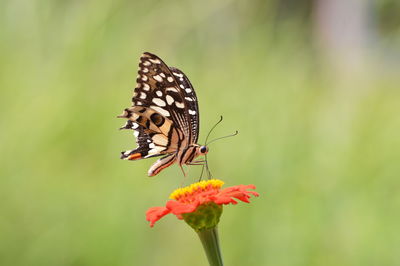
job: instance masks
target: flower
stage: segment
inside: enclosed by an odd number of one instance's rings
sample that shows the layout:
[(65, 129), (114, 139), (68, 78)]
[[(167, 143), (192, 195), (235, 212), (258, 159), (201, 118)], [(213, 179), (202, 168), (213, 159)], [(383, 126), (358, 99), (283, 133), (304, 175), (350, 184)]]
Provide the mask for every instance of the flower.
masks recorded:
[(151, 207), (146, 213), (146, 220), (150, 222), (150, 226), (153, 227), (156, 222), (169, 213), (176, 215), (178, 219), (184, 219), (191, 227), (197, 231), (213, 228), (218, 224), (220, 216), (222, 213), (222, 206), (228, 204), (238, 204), (237, 200), (249, 203), (249, 198), (252, 196), (260, 196), (256, 191), (248, 191), (248, 189), (255, 189), (255, 185), (239, 185), (226, 188), (221, 190), (221, 188), (224, 183), (223, 181), (216, 179), (211, 179), (198, 182), (186, 187), (176, 189), (170, 196), (170, 200), (166, 203), (165, 207)]

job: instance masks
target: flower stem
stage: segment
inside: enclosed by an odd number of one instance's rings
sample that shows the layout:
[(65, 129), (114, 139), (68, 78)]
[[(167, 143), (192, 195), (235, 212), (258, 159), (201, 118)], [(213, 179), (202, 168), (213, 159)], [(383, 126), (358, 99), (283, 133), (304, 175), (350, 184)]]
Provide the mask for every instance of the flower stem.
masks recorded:
[(219, 243), (218, 232), (217, 227), (214, 227), (214, 228), (202, 230), (197, 232), (201, 241), (209, 262), (210, 266), (223, 266), (223, 264), (221, 252)]

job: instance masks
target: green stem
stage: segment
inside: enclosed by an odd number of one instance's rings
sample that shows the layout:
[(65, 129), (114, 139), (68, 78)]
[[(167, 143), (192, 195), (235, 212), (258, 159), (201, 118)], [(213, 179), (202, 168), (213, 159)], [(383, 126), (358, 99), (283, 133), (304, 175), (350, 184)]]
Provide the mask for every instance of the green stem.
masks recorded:
[(215, 227), (211, 229), (202, 230), (197, 232), (201, 241), (209, 262), (210, 266), (223, 266), (223, 264), (221, 252), (219, 243), (218, 232), (217, 227)]

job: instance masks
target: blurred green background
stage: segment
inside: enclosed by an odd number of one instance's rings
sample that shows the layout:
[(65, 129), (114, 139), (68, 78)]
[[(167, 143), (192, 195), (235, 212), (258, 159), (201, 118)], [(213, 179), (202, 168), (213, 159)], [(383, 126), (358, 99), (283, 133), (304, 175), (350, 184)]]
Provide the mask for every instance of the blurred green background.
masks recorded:
[[(400, 91), (400, 3), (396, 0), (364, 1), (310, 1), (279, 0), (259, 1), (224, 0), (220, 1), (124, 1), (120, 0), (86, 1), (6, 0), (0, 2), (0, 137), (1, 159), (0, 174), (0, 266), (29, 265), (206, 265), (207, 261), (197, 236), (187, 225), (169, 215), (150, 229), (144, 215), (147, 208), (164, 204), (170, 192), (179, 186), (183, 179), (179, 168), (174, 165), (152, 179), (145, 176), (154, 159), (132, 162), (119, 160), (119, 152), (136, 146), (132, 133), (117, 130), (125, 121), (116, 118), (129, 103), (135, 83), (139, 55), (145, 51), (157, 54), (169, 65), (179, 67), (187, 74), (197, 91), (201, 113), (201, 143), (212, 125), (224, 114), (225, 119), (213, 134), (215, 138), (239, 130), (239, 136), (211, 144), (209, 159), (214, 176), (225, 181), (226, 185), (255, 184), (261, 196), (248, 205), (226, 206), (219, 228), (225, 265), (364, 265), (400, 265), (400, 180)], [(194, 181), (199, 174), (199, 167), (191, 167), (187, 183)]]

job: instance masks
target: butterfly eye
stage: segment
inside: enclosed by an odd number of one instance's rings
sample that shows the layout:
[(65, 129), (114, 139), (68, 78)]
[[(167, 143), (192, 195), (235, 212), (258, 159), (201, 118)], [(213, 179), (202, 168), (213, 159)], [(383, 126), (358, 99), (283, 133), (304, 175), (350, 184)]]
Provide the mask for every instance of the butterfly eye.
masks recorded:
[(203, 154), (207, 153), (208, 151), (208, 147), (204, 146), (201, 146), (200, 148), (200, 152)]

